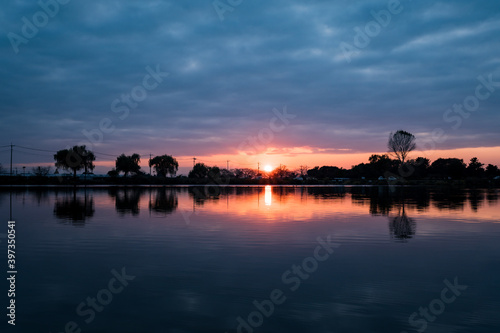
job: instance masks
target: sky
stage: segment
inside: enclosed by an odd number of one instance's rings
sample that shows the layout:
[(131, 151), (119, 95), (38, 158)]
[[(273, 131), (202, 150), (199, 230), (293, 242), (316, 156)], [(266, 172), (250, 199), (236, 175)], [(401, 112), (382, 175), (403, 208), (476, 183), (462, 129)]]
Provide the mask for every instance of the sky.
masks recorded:
[(96, 152), (96, 173), (110, 170), (117, 155), (139, 153), (146, 172), (149, 155), (170, 154), (178, 159), (181, 173), (187, 173), (195, 156), (199, 162), (233, 168), (284, 164), (293, 169), (300, 166), (331, 165), (347, 167), (366, 161), (371, 153), (386, 153), (389, 133), (402, 128), (417, 137), (417, 150), (410, 157), (424, 156), (434, 160), (440, 157), (458, 157), (467, 161), (475, 155), (484, 163), (500, 164), (500, 3), (496, 1), (413, 1), (409, 0), (371, 1), (288, 1), (211, 0), (181, 1), (43, 0), (39, 2), (18, 0), (1, 7), (0, 26), (3, 36), (0, 40), (0, 162), (5, 168), (10, 162), (10, 143), (14, 144), (14, 167), (52, 164), (55, 151), (81, 143)]

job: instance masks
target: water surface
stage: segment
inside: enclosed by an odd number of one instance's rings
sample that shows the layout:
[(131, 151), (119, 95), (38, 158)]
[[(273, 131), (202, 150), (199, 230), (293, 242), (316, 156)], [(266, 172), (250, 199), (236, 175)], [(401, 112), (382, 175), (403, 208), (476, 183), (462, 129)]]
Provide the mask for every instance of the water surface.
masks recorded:
[[(16, 327), (12, 329), (3, 315), (2, 332), (64, 332), (66, 326), (86, 332), (402, 332), (499, 332), (500, 235), (498, 190), (437, 191), (415, 188), (357, 187), (179, 187), (97, 188), (3, 189), (0, 193), (0, 207), (5, 227), (11, 214), (16, 223), (17, 246)], [(442, 294), (448, 283), (466, 286), (454, 294), (449, 290), (444, 292), (449, 302), (444, 302)], [(267, 308), (272, 292), (280, 291), (279, 303)], [(124, 273), (134, 278), (120, 284), (115, 275)], [(330, 239), (333, 247), (317, 247)], [(86, 304), (96, 297), (96, 309)], [(427, 317), (418, 311), (430, 307)], [(0, 245), (7, 247), (4, 233)], [(260, 313), (254, 302), (264, 306)]]

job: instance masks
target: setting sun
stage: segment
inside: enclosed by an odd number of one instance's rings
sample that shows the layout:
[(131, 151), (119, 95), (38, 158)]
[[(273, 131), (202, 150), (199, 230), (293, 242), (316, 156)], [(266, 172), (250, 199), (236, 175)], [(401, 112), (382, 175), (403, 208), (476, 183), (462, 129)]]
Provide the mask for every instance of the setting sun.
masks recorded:
[(264, 167), (264, 171), (267, 172), (271, 172), (273, 169), (271, 165), (267, 165)]

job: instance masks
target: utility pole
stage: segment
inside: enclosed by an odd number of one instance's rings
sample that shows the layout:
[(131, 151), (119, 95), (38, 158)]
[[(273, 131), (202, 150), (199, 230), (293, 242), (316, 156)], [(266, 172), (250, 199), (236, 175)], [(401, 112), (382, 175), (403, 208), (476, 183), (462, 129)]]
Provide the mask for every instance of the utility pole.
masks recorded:
[(10, 174), (11, 178), (13, 174), (12, 171), (13, 173), (12, 167), (12, 163), (13, 149), (13, 145), (12, 142), (10, 146), (11, 146), (10, 162)]
[(152, 155), (150, 152), (149, 156), (150, 155), (149, 163), (150, 173), (150, 177), (152, 175), (151, 170), (151, 163)]
[(260, 175), (260, 162), (258, 162), (258, 175)]
[(193, 157), (193, 169), (196, 163), (197, 158), (195, 157)]
[(229, 170), (229, 160), (227, 160), (227, 165), (226, 169)]

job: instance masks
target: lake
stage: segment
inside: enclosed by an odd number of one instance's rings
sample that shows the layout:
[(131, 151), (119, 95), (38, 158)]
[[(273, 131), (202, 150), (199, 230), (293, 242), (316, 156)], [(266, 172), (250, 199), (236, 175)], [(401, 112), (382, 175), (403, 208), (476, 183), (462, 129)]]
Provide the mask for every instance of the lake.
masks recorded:
[(15, 326), (7, 324), (9, 282), (2, 283), (4, 298), (2, 332), (356, 332), (500, 332), (500, 255), (499, 190), (437, 190), (407, 187), (230, 187), (28, 188), (0, 190), (0, 204), (4, 225), (0, 239), (4, 255), (4, 273), (7, 277), (7, 220), (15, 220), (16, 241)]

